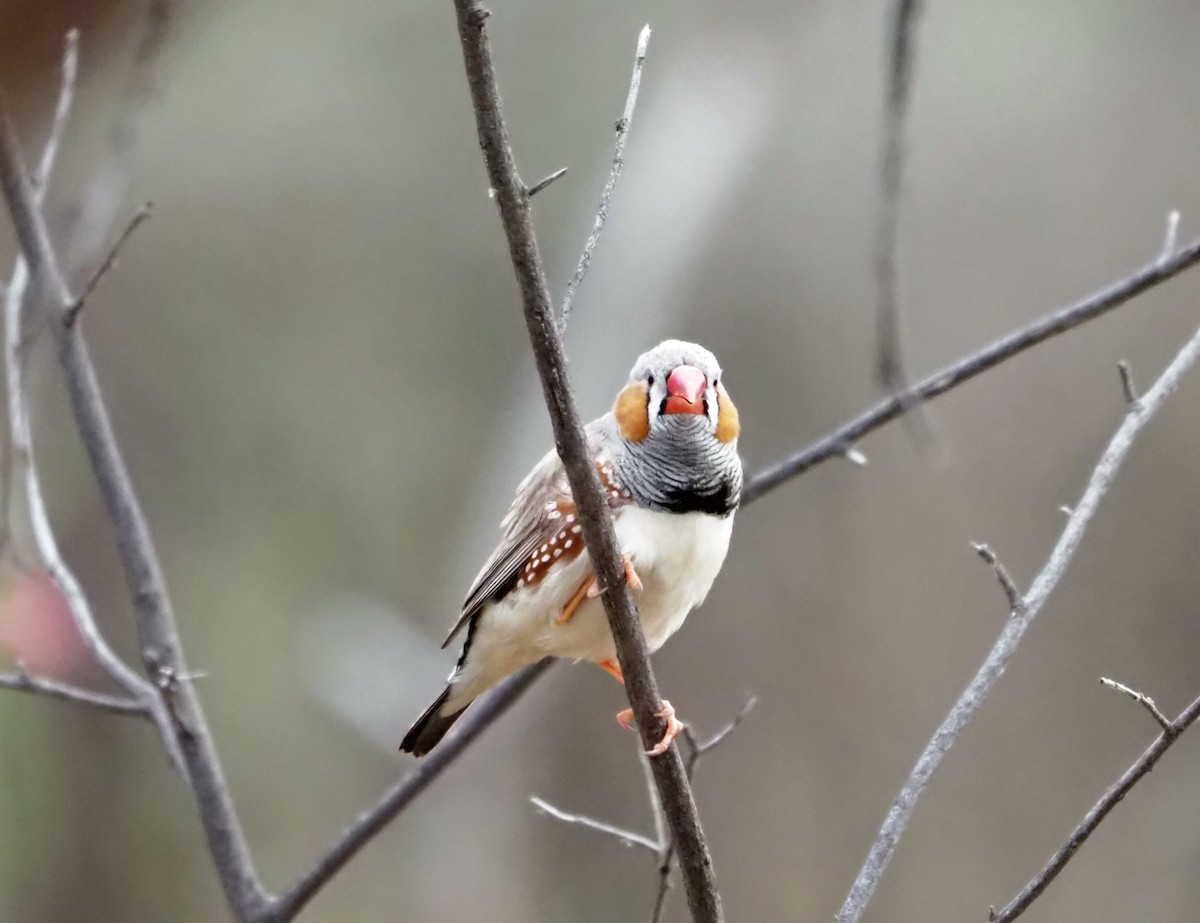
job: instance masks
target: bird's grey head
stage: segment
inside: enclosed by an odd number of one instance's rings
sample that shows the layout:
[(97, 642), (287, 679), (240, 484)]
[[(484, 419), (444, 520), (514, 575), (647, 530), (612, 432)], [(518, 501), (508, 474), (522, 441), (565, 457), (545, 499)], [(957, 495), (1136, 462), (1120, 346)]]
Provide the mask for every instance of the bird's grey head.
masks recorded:
[(726, 515), (736, 508), (742, 484), (742, 471), (736, 448), (740, 427), (738, 413), (724, 385), (721, 368), (714, 354), (698, 344), (674, 339), (665, 341), (640, 356), (631, 370), (629, 381), (618, 397), (612, 414), (623, 446), (617, 461), (633, 494), (643, 504), (676, 512), (701, 511)]

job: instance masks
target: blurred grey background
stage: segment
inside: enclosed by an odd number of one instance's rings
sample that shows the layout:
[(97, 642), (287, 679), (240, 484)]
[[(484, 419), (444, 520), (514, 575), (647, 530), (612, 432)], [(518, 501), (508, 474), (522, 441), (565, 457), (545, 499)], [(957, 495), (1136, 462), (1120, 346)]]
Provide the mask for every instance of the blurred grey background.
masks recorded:
[[(176, 5), (122, 215), (153, 198), (157, 209), (89, 305), (86, 322), (115, 422), (159, 544), (189, 654), (260, 869), (279, 890), (412, 763), (394, 745), (454, 660), (436, 649), (519, 477), (550, 443), (501, 230), (486, 190), (449, 2), (210, 0)], [(731, 921), (825, 920), (835, 912), (901, 780), (1003, 624), (1005, 600), (968, 542), (989, 541), (1024, 586), (1040, 566), (1123, 409), (1116, 360), (1147, 384), (1200, 320), (1200, 275), (1189, 274), (1102, 320), (1023, 355), (930, 406), (943, 462), (923, 458), (897, 426), (866, 440), (867, 468), (831, 462), (739, 514), (731, 556), (708, 602), (655, 659), (660, 685), (700, 732), (717, 729), (755, 692), (761, 704), (732, 741), (702, 764), (696, 790)], [(568, 164), (571, 173), (535, 200), (539, 234), (555, 290), (562, 291), (593, 218), (641, 24), (655, 27), (623, 182), (566, 340), (584, 414), (603, 413), (637, 353), (667, 334), (697, 339), (717, 351), (743, 418), (743, 455), (753, 471), (874, 402), (872, 248), (886, 12), (884, 2), (496, 2), (490, 24), (516, 155), (528, 181)], [(920, 31), (901, 247), (910, 365), (920, 375), (1141, 265), (1159, 250), (1167, 211), (1180, 208), (1184, 241), (1200, 230), (1200, 7), (1184, 0), (969, 3), (931, 3)], [(922, 801), (868, 920), (979, 920), (1014, 894), (1157, 730), (1140, 708), (1097, 685), (1106, 674), (1150, 692), (1171, 715), (1199, 690), (1200, 380), (1191, 379), (1144, 436), (1045, 614)], [(643, 830), (651, 825), (633, 741), (611, 721), (623, 695), (599, 669), (559, 667), (315, 900), (303, 920), (629, 921), (648, 918), (656, 882), (648, 856), (535, 814), (529, 794)], [(40, 699), (0, 693), (0, 920), (212, 922), (225, 914), (191, 803), (146, 726)], [(1192, 922), (1200, 895), (1200, 736), (1185, 738), (1106, 823), (1027, 919)], [(0, 7), (0, 78), (28, 148), (41, 142), (53, 102), (63, 31), (82, 27), (82, 82), (50, 204), (63, 222), (106, 148), (144, 25), (145, 0), (9, 0)], [(36, 432), (55, 526), (110, 636), (132, 658), (132, 620), (108, 530), (45, 342), (34, 354)], [(104, 683), (73, 651), (53, 595), (6, 564), (0, 650), (81, 682)], [(667, 918), (687, 918), (678, 892)]]

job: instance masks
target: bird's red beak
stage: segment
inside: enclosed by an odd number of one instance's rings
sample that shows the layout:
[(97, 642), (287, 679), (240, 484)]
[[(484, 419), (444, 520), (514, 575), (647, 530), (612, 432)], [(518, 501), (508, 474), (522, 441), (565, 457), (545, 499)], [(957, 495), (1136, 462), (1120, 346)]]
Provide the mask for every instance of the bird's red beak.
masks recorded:
[(706, 377), (700, 369), (689, 365), (682, 365), (675, 368), (667, 378), (667, 398), (662, 410), (663, 414), (704, 414), (706, 410), (703, 397), (707, 386)]

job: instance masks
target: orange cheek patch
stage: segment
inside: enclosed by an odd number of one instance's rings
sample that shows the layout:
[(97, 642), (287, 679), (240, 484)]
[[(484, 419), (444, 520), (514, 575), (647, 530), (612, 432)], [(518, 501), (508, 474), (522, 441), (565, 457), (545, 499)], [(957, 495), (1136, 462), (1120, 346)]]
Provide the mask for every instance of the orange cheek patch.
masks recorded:
[(717, 388), (718, 414), (716, 437), (720, 442), (727, 443), (736, 439), (740, 432), (739, 414), (723, 384), (719, 384)]
[(650, 429), (648, 410), (649, 391), (645, 383), (638, 382), (627, 385), (618, 395), (614, 408), (614, 415), (623, 438), (635, 442), (641, 442), (648, 436)]

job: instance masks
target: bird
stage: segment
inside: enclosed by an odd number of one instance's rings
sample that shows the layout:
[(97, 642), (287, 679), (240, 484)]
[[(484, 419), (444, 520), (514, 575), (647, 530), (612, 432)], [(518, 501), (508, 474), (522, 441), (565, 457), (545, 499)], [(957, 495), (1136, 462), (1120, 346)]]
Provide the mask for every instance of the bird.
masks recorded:
[[(695, 343), (669, 338), (638, 357), (612, 408), (585, 428), (586, 439), (609, 507), (627, 581), (638, 607), (648, 649), (653, 653), (681, 627), (687, 615), (704, 601), (726, 557), (743, 483), (743, 468), (738, 452), (739, 414), (723, 382), (721, 368), (712, 352)], [(419, 757), (432, 750), (475, 699), (516, 670), (549, 656), (596, 663), (624, 683), (563, 464), (553, 448), (523, 479), (501, 524), (502, 539), (471, 585), (458, 619), (441, 647), (465, 630), (461, 653), (443, 691), (409, 729), (399, 749)], [(684, 728), (669, 701), (663, 700), (666, 733), (650, 755), (661, 755)], [(632, 710), (619, 712), (617, 721), (632, 731)]]

